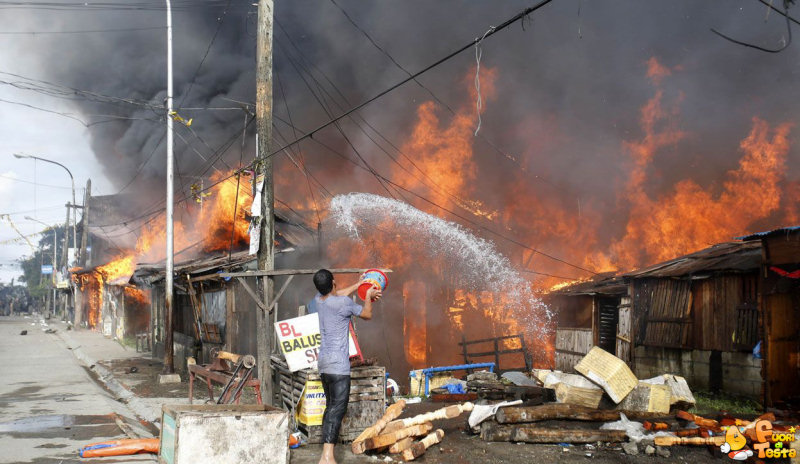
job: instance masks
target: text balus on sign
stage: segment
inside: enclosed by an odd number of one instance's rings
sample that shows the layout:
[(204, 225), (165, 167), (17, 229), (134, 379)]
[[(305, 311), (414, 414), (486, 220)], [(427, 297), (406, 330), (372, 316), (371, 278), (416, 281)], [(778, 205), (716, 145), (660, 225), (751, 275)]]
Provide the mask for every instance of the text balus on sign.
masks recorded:
[[(277, 322), (275, 327), (278, 343), (291, 372), (309, 368), (316, 369), (321, 338), (318, 315), (314, 313), (304, 316)], [(352, 332), (349, 335), (349, 353), (350, 357), (358, 355)]]

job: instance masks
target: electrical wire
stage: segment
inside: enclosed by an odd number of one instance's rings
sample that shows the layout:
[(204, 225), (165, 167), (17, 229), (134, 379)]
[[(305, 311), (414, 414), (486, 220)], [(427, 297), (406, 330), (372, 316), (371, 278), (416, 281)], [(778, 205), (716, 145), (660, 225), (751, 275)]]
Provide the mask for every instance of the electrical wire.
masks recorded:
[(18, 182), (30, 184), (40, 187), (45, 187), (59, 189), (71, 190), (72, 187), (38, 183), (37, 182), (20, 179), (5, 175), (0, 175), (0, 178), (2, 178)]
[(217, 26), (202, 58), (191, 79), (187, 90), (183, 95), (176, 111), (182, 108), (183, 104), (188, 97), (195, 83), (195, 81), (202, 67), (205, 62), (216, 39), (226, 16), (232, 0), (228, 0), (222, 13), (217, 19)]
[[(470, 48), (481, 39), (477, 38), (472, 41), (422, 69), (382, 91), (372, 97), (353, 107), (336, 117), (324, 123), (290, 143), (295, 144), (304, 139), (313, 137), (314, 134), (359, 110), (412, 80), (448, 61), (462, 52)], [(482, 39), (484, 40), (527, 16), (535, 11), (551, 2), (553, 0), (543, 0), (533, 6), (527, 8), (521, 12), (505, 21), (485, 34)], [(263, 156), (263, 158), (270, 157), (282, 151), (284, 146), (273, 152)], [(257, 158), (255, 162), (262, 161)]]
[(141, 31), (162, 30), (167, 28), (163, 26), (161, 27), (124, 28), (116, 29), (94, 30), (82, 30), (60, 31), (0, 31), (0, 35), (45, 35), (68, 34), (100, 33), (111, 33), (126, 32)]

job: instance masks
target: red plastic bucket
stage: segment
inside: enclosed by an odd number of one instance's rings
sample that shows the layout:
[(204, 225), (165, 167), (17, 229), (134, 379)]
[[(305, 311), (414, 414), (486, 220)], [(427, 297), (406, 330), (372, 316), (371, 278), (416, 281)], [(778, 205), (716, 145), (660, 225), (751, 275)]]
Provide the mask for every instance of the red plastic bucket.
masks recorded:
[(388, 284), (388, 277), (381, 271), (377, 269), (368, 269), (363, 275), (363, 283), (358, 287), (357, 294), (362, 300), (366, 300), (366, 294), (369, 289), (374, 287), (379, 288), (384, 291)]

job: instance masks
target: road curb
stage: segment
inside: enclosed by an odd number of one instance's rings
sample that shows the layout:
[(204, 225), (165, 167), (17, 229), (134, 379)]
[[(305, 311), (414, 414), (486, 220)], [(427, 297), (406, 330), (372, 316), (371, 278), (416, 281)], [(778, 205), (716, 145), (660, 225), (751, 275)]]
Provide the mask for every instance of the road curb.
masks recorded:
[(97, 375), (99, 379), (118, 400), (127, 405), (131, 412), (139, 418), (148, 422), (160, 428), (160, 417), (152, 412), (152, 408), (143, 401), (133, 392), (117, 380), (112, 372), (86, 353), (76, 341), (65, 330), (57, 330), (55, 333), (67, 346), (76, 358)]

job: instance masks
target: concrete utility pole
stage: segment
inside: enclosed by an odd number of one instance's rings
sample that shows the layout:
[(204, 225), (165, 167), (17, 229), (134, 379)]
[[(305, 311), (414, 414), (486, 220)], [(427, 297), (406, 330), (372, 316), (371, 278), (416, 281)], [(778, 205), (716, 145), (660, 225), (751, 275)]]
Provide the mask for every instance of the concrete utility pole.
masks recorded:
[[(256, 179), (263, 176), (263, 188), (261, 196), (261, 218), (258, 257), (258, 270), (274, 270), (274, 209), (273, 164), (272, 159), (269, 155), (272, 138), (272, 52), (273, 30), (273, 0), (259, 0), (258, 5), (256, 95), (257, 158), (261, 160), (256, 167)], [(257, 342), (258, 371), (264, 403), (271, 405), (273, 400), (272, 373), (270, 362), (271, 340), (273, 328), (269, 311), (258, 309)], [(262, 289), (267, 308), (271, 306), (274, 288), (273, 278), (265, 275), (262, 279)]]
[(173, 294), (174, 254), (174, 231), (173, 227), (174, 197), (173, 150), (174, 146), (173, 121), (173, 37), (171, 4), (170, 0), (166, 0), (167, 14), (167, 108), (166, 118), (167, 129), (166, 212), (166, 252), (165, 275), (165, 329), (164, 352), (164, 365), (163, 372), (159, 379), (159, 383), (169, 383), (180, 382), (180, 377), (174, 373), (173, 320)]
[[(91, 180), (88, 178), (86, 186), (83, 205), (81, 244), (80, 249), (75, 251), (78, 253), (78, 266), (85, 269), (88, 259), (88, 233), (90, 212), (89, 201), (91, 194)], [(75, 290), (74, 327), (79, 328), (83, 321), (83, 294), (77, 287)]]

